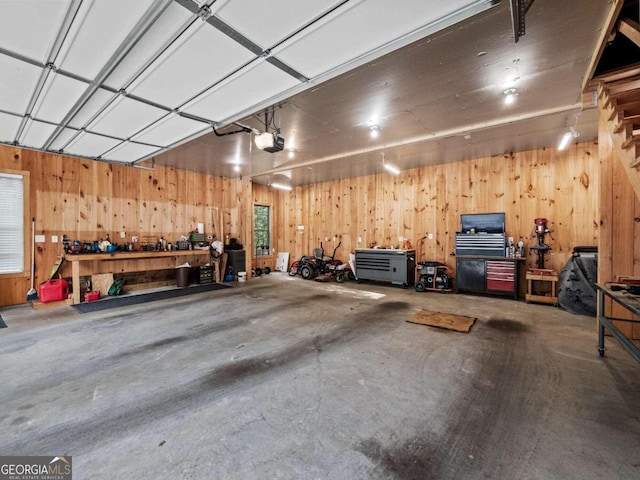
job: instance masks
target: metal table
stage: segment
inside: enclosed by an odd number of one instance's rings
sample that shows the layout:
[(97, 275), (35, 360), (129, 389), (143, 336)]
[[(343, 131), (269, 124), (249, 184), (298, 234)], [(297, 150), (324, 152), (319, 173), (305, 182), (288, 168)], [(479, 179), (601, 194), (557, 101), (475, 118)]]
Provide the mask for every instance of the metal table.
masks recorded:
[(607, 297), (635, 315), (640, 317), (640, 296), (630, 294), (625, 291), (613, 291), (609, 287), (597, 284), (598, 296), (598, 349), (600, 356), (604, 356), (605, 351), (604, 342), (604, 336), (605, 327), (611, 334), (632, 357), (640, 364), (640, 348), (632, 341), (627, 337), (613, 324), (613, 320), (636, 323), (640, 323), (640, 320), (628, 319), (609, 317), (605, 316), (605, 297)]

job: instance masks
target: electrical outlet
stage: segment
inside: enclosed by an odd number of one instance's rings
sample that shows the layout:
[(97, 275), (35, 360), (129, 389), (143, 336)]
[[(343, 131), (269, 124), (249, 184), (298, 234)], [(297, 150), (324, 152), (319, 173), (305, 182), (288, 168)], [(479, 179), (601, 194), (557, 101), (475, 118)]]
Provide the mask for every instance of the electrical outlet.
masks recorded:
[(399, 242), (403, 242), (404, 241), (404, 237), (403, 236), (399, 236), (398, 239)]
[(123, 239), (126, 237), (126, 232), (122, 231), (121, 233), (120, 231), (120, 238)]
[(51, 238), (51, 243), (58, 243), (58, 236), (56, 235), (52, 235)]
[(433, 240), (433, 235), (432, 233), (428, 233), (428, 238), (429, 240)]
[(137, 236), (133, 236), (132, 239), (132, 243), (136, 243), (138, 242), (138, 238)]

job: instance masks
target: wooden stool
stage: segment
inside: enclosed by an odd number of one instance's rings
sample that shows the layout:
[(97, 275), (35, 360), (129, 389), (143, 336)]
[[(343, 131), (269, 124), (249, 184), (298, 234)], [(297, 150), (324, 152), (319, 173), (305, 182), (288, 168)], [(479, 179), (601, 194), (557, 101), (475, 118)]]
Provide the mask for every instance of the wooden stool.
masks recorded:
[[(557, 295), (557, 290), (558, 274), (555, 272), (546, 273), (542, 274), (529, 271), (526, 273), (527, 287), (526, 302), (543, 303), (543, 304), (556, 305), (558, 304)], [(537, 284), (540, 283), (546, 286), (550, 293), (546, 295), (540, 292), (534, 293), (533, 286), (542, 286)], [(535, 285), (534, 282), (538, 282)]]

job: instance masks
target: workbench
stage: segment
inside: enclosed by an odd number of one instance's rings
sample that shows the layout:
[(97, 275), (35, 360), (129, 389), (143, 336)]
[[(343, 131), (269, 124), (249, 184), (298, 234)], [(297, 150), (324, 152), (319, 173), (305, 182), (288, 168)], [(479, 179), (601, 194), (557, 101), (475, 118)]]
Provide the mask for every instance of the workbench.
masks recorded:
[(72, 263), (72, 304), (81, 303), (81, 295), (80, 276), (101, 273), (119, 273), (154, 270), (161, 270), (176, 267), (187, 262), (194, 266), (209, 262), (210, 256), (209, 248), (205, 250), (144, 251), (137, 252), (94, 253), (86, 254), (67, 254), (64, 260)]
[(605, 351), (604, 340), (605, 335), (603, 330), (607, 329), (611, 334), (632, 357), (640, 364), (640, 348), (614, 325), (613, 321), (619, 321), (636, 323), (640, 323), (639, 319), (628, 319), (609, 317), (605, 316), (605, 298), (609, 298), (636, 316), (640, 317), (640, 296), (630, 294), (625, 291), (614, 291), (610, 288), (603, 285), (597, 284), (596, 287), (598, 291), (598, 351), (600, 356), (604, 356)]

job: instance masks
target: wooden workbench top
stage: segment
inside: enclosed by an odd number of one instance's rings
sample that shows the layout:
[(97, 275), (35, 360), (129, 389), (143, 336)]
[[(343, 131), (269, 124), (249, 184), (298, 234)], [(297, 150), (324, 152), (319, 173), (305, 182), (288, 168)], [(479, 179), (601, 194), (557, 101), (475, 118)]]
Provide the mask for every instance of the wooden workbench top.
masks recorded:
[(148, 258), (171, 257), (178, 257), (196, 255), (209, 255), (209, 249), (204, 250), (184, 250), (162, 251), (129, 251), (131, 252), (122, 251), (110, 253), (72, 254), (65, 255), (65, 260), (72, 262), (95, 261), (93, 260), (109, 261)]

